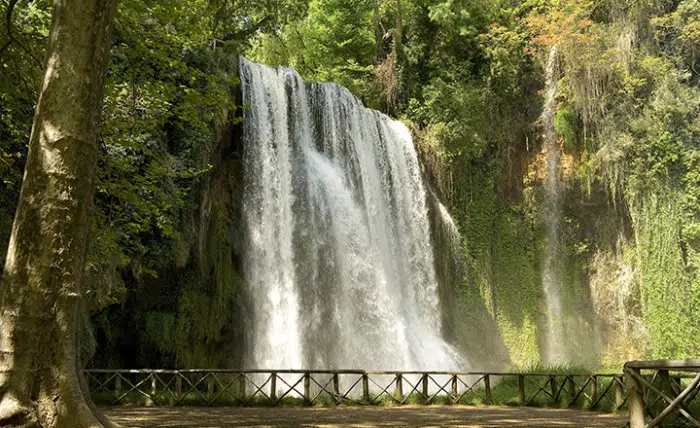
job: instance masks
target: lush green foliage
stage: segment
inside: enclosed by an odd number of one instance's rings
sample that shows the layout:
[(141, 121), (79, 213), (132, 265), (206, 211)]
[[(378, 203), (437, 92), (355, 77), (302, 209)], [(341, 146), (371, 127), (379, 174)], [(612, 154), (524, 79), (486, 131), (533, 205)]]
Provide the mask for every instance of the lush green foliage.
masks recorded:
[[(146, 343), (139, 352), (152, 352), (169, 365), (224, 364), (225, 344), (241, 333), (231, 329), (242, 282), (231, 256), (237, 250), (227, 237), (237, 228), (236, 202), (242, 169), (234, 151), (221, 142), (235, 120), (236, 53), (272, 64), (293, 65), (308, 79), (335, 81), (349, 88), (368, 105), (402, 118), (412, 126), (426, 172), (453, 215), (464, 237), (463, 250), (468, 267), (462, 286), (462, 296), (479, 297), (497, 322), (514, 364), (531, 365), (539, 361), (543, 312), (541, 271), (545, 240), (542, 219), (544, 165), (538, 119), (542, 107), (543, 64), (552, 45), (558, 45), (559, 75), (555, 129), (561, 143), (564, 192), (561, 265), (563, 296), (575, 345), (602, 353), (606, 365), (641, 356), (677, 357), (698, 356), (700, 290), (700, 0), (659, 1), (483, 0), (122, 0), (118, 14), (105, 103), (89, 265), (89, 301), (98, 322), (98, 340), (113, 346)], [(0, 37), (0, 251), (4, 253), (20, 185), (50, 12), (48, 0), (0, 2), (0, 16), (6, 17)], [(138, 364), (148, 359), (141, 354), (129, 363)], [(141, 332), (131, 339), (125, 329)]]

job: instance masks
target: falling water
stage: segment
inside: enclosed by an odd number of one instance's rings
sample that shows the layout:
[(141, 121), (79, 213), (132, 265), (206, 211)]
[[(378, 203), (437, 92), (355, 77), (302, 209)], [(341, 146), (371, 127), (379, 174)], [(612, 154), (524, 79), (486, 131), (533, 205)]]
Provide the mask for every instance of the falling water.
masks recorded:
[(438, 199), (437, 203), (439, 215), (442, 223), (447, 231), (449, 241), (450, 249), (455, 253), (460, 250), (461, 241), (461, 237), (458, 229), (454, 221), (446, 207)]
[(440, 245), (443, 250), (447, 252), (449, 258), (448, 262), (448, 272), (450, 275), (449, 281), (453, 288), (452, 293), (457, 295), (457, 289), (463, 281), (467, 273), (467, 262), (463, 254), (462, 243), (462, 237), (456, 224), (445, 205), (439, 199), (433, 192), (431, 195), (434, 199), (439, 220), (440, 231), (439, 232), (441, 240)]
[(542, 115), (540, 119), (544, 132), (543, 136), (546, 167), (544, 207), (545, 221), (546, 244), (543, 271), (543, 287), (546, 299), (548, 328), (547, 337), (547, 348), (544, 354), (546, 363), (552, 365), (564, 363), (567, 359), (564, 338), (561, 297), (561, 281), (559, 257), (561, 251), (560, 240), (561, 202), (560, 149), (554, 127), (554, 123), (557, 104), (556, 100), (558, 83), (557, 66), (557, 45), (551, 47), (546, 74), (546, 98)]
[(441, 316), (424, 189), (417, 156), (407, 127), (376, 111), (366, 109), (349, 91), (333, 83), (305, 83), (292, 68), (273, 68), (241, 59), (241, 77), (244, 103), (251, 105), (244, 112), (244, 154), (246, 166), (243, 209), (246, 232), (244, 271), (250, 292), (252, 319), (246, 366), (264, 369), (359, 368), (369, 370), (448, 370), (467, 369), (467, 363), (441, 337)]

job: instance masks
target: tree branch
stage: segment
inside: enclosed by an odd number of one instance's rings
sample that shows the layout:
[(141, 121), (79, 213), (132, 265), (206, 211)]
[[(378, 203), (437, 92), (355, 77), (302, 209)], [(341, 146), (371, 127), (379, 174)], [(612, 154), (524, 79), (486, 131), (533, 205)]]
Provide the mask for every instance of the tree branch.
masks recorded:
[(12, 165), (6, 160), (2, 157), (0, 157), (0, 161), (4, 162), (8, 167), (12, 167)]
[(21, 42), (13, 35), (12, 30), (12, 16), (14, 8), (19, 0), (9, 0), (9, 4), (6, 13), (6, 24), (8, 40), (0, 49), (0, 56), (6, 50), (8, 49), (13, 42), (25, 51), (40, 69), (43, 67), (42, 62)]
[(258, 31), (265, 25), (269, 22), (273, 20), (274, 17), (272, 15), (268, 15), (263, 18), (255, 24), (239, 31), (232, 33), (227, 34), (222, 37), (221, 41), (227, 42), (233, 40), (239, 40), (250, 36)]
[(0, 48), (0, 57), (4, 51), (10, 46), (13, 40), (11, 34), (11, 26), (13, 9), (16, 4), (18, 0), (10, 0), (6, 13), (6, 23), (8, 38), (7, 42)]

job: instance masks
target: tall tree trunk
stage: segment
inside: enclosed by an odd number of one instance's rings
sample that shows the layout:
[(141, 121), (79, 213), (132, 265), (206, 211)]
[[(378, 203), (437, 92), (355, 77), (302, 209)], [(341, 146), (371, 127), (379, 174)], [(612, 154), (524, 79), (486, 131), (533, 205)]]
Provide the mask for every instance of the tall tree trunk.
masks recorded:
[(375, 36), (375, 42), (376, 46), (375, 55), (375, 64), (379, 64), (383, 59), (383, 33), (381, 29), (381, 20), (379, 4), (379, 0), (374, 0), (374, 12), (373, 16)]
[(96, 145), (116, 0), (55, 0), (48, 50), (41, 90), (35, 113), (25, 173), (0, 287), (0, 426), (47, 427), (100, 427), (112, 425), (95, 413), (91, 401), (84, 396), (81, 384), (77, 351), (77, 327), (94, 184), (97, 150)]
[(396, 0), (396, 5), (397, 9), (396, 16), (396, 26), (394, 34), (395, 48), (398, 62), (402, 54), (402, 48), (403, 50), (402, 41), (403, 32), (402, 17), (402, 13), (403, 15), (401, 0)]

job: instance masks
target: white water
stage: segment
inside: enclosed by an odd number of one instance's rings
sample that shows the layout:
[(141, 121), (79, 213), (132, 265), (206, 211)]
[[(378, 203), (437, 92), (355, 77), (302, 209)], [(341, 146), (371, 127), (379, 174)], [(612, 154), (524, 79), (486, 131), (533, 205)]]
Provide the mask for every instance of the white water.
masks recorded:
[(439, 301), (424, 189), (417, 156), (407, 127), (376, 111), (366, 109), (347, 90), (335, 84), (305, 83), (292, 68), (274, 68), (240, 59), (243, 101), (251, 106), (244, 111), (244, 142), (245, 180), (243, 213), (246, 233), (244, 271), (249, 288), (252, 311), (251, 330), (245, 363), (249, 368), (272, 369), (454, 370), (468, 370), (468, 362), (457, 354), (441, 337)]
[(457, 227), (457, 226), (446, 207), (438, 199), (437, 205), (442, 225), (447, 229), (447, 234), (449, 238), (449, 243), (452, 251), (456, 253), (460, 252), (461, 240), (461, 236)]
[(561, 160), (560, 149), (554, 126), (557, 103), (556, 99), (558, 83), (557, 66), (557, 45), (551, 47), (546, 74), (546, 98), (542, 115), (540, 119), (543, 131), (545, 162), (545, 194), (544, 205), (546, 241), (545, 256), (543, 270), (543, 287), (546, 299), (548, 323), (547, 342), (547, 348), (544, 354), (545, 363), (551, 365), (561, 364), (568, 361), (564, 336), (563, 314), (561, 299), (560, 245), (561, 209), (561, 177), (560, 166)]

